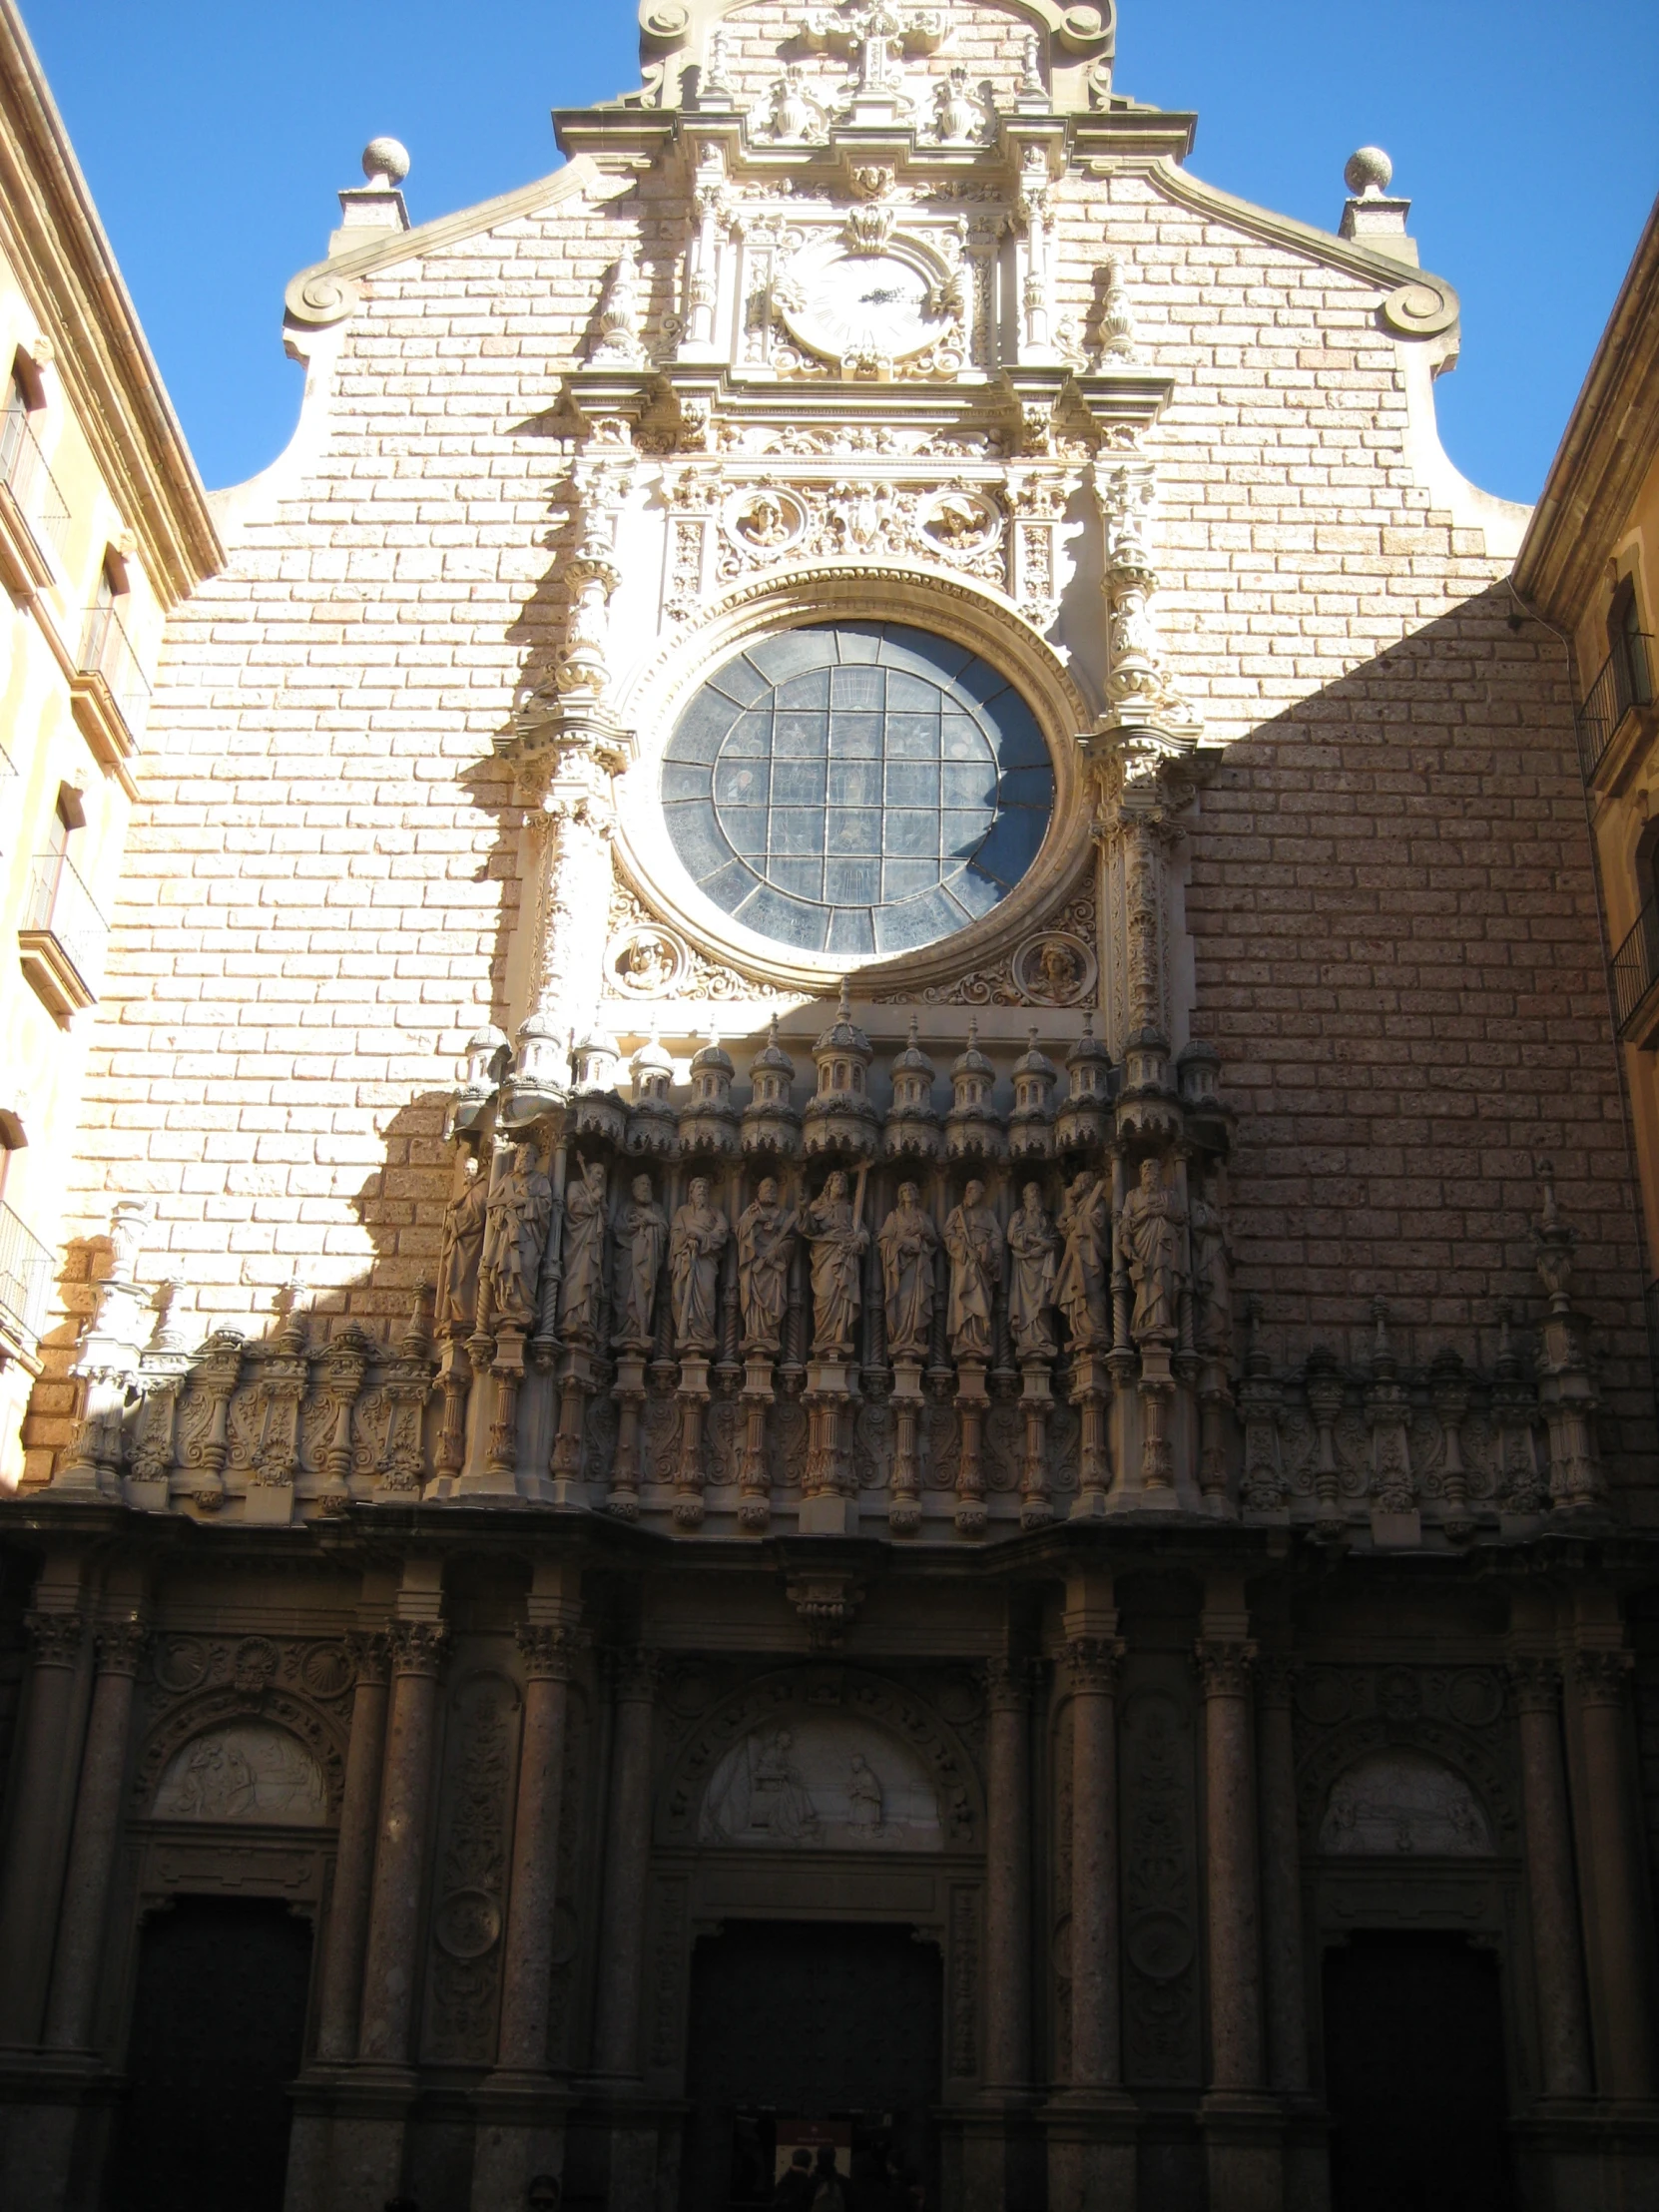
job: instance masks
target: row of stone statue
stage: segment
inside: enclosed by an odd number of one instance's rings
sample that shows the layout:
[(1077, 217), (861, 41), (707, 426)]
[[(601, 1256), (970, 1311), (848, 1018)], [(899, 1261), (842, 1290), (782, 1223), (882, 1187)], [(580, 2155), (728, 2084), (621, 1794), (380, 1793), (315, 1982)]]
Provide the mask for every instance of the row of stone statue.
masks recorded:
[[(1057, 1214), (1046, 1211), (1040, 1184), (1027, 1181), (1004, 1230), (979, 1180), (970, 1180), (940, 1229), (908, 1180), (876, 1233), (888, 1359), (925, 1359), (932, 1339), (941, 1246), (947, 1262), (945, 1336), (957, 1362), (990, 1359), (996, 1294), (1005, 1283), (1008, 1331), (1020, 1361), (1053, 1359), (1060, 1316), (1074, 1351), (1110, 1351), (1116, 1338), (1174, 1348), (1182, 1339), (1185, 1294), (1189, 1346), (1223, 1356), (1231, 1349), (1231, 1251), (1226, 1213), (1216, 1188), (1191, 1196), (1150, 1156), (1114, 1211), (1111, 1173), (1080, 1172), (1066, 1185)], [(710, 1356), (720, 1347), (721, 1269), (733, 1229), (707, 1178), (695, 1176), (671, 1221), (643, 1172), (611, 1218), (605, 1164), (593, 1160), (574, 1174), (564, 1194), (556, 1321), (561, 1341), (597, 1350), (609, 1299), (614, 1346), (645, 1352), (654, 1342), (658, 1289), (666, 1253), (676, 1354)], [(796, 1241), (810, 1252), (813, 1357), (822, 1361), (853, 1358), (870, 1232), (864, 1221), (866, 1168), (833, 1172), (816, 1196), (783, 1197), (778, 1179), (767, 1177), (737, 1221), (737, 1288), (745, 1353), (776, 1356), (783, 1339)], [(536, 1327), (544, 1296), (543, 1271), (556, 1210), (553, 1185), (531, 1144), (520, 1144), (500, 1162), (493, 1180), (475, 1172), (448, 1209), (437, 1320), (448, 1336)]]

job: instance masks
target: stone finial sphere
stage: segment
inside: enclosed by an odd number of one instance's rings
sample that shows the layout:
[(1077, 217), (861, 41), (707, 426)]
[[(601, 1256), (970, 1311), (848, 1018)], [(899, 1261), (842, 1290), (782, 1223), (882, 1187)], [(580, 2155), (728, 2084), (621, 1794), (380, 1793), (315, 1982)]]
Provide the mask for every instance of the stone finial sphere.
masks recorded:
[(1349, 158), (1344, 174), (1350, 192), (1361, 197), (1379, 197), (1386, 192), (1392, 178), (1392, 164), (1386, 153), (1380, 148), (1368, 146), (1358, 150)]
[(360, 159), (364, 177), (370, 180), (383, 176), (391, 186), (398, 186), (410, 171), (410, 158), (406, 149), (397, 139), (387, 136), (373, 138), (364, 148)]

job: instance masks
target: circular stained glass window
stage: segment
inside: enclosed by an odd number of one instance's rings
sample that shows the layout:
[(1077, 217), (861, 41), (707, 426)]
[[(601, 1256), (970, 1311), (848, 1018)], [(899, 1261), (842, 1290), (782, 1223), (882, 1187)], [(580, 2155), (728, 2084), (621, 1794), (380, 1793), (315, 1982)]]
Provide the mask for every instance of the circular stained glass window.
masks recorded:
[(679, 856), (704, 892), (746, 927), (791, 948), (852, 957), (890, 955), (933, 942), (985, 914), (1013, 888), (1036, 858), (1051, 817), (1055, 786), (1047, 748), (1030, 709), (1004, 677), (965, 647), (897, 623), (833, 623), (789, 631), (747, 649), (704, 683), (680, 717), (665, 754), (661, 790), (670, 835)]

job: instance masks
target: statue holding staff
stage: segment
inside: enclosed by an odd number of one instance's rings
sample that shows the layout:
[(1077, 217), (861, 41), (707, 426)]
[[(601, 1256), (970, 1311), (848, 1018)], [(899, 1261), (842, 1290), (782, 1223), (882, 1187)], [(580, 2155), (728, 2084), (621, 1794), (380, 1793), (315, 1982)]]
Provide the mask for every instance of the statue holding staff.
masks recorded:
[(559, 1322), (561, 1334), (567, 1343), (597, 1344), (604, 1290), (606, 1213), (606, 1171), (602, 1161), (588, 1162), (565, 1192), (566, 1224), (563, 1279), (560, 1287)]
[(552, 1215), (553, 1197), (550, 1179), (539, 1169), (535, 1147), (527, 1142), (514, 1146), (507, 1169), (499, 1178), (488, 1200), (480, 1267), (481, 1279), (489, 1291), (491, 1321), (497, 1325), (527, 1329), (535, 1317), (538, 1274)]
[(1110, 1259), (1110, 1230), (1106, 1179), (1091, 1179), (1087, 1172), (1079, 1174), (1066, 1189), (1058, 1220), (1062, 1254), (1055, 1287), (1056, 1302), (1064, 1314), (1074, 1349), (1094, 1350), (1111, 1345), (1111, 1330), (1108, 1314), (1107, 1288)]
[(618, 1215), (614, 1236), (617, 1263), (615, 1271), (616, 1323), (613, 1341), (620, 1346), (647, 1352), (651, 1347), (658, 1280), (668, 1236), (668, 1219), (655, 1202), (650, 1177), (643, 1174), (634, 1177), (630, 1198)]
[(1002, 1278), (1003, 1248), (994, 1213), (984, 1203), (984, 1185), (975, 1178), (966, 1184), (962, 1202), (947, 1216), (943, 1240), (951, 1261), (947, 1329), (951, 1351), (958, 1360), (984, 1361), (990, 1358), (994, 1290)]

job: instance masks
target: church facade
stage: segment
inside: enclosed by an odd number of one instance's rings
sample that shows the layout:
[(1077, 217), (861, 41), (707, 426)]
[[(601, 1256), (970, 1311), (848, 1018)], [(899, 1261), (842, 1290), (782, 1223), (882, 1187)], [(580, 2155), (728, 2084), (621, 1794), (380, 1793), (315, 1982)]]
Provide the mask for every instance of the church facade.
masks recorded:
[(1651, 1877), (1659, 1801), (1659, 1501), (1640, 1225), (1561, 648), (1506, 587), (1526, 516), (1462, 480), (1435, 435), (1432, 384), (1458, 350), (1456, 292), (1421, 267), (1382, 154), (1356, 154), (1336, 233), (1234, 201), (1186, 169), (1195, 124), (1116, 90), (1110, 1), (645, 0), (640, 90), (556, 120), (564, 167), (498, 202), (410, 229), (397, 144), (373, 141), (327, 256), (288, 285), (284, 334), (307, 379), (298, 432), (273, 470), (215, 502), (227, 565), (172, 617), (88, 1070), (60, 1315), (1, 1525), (8, 1618), (29, 1642), (0, 1865), (0, 2194), (28, 2210), (194, 2201), (306, 2212), (759, 2206), (798, 2148), (832, 2150), (867, 2198), (983, 2212), (1356, 2212), (1378, 2198), (1570, 2212), (1659, 2201)]

